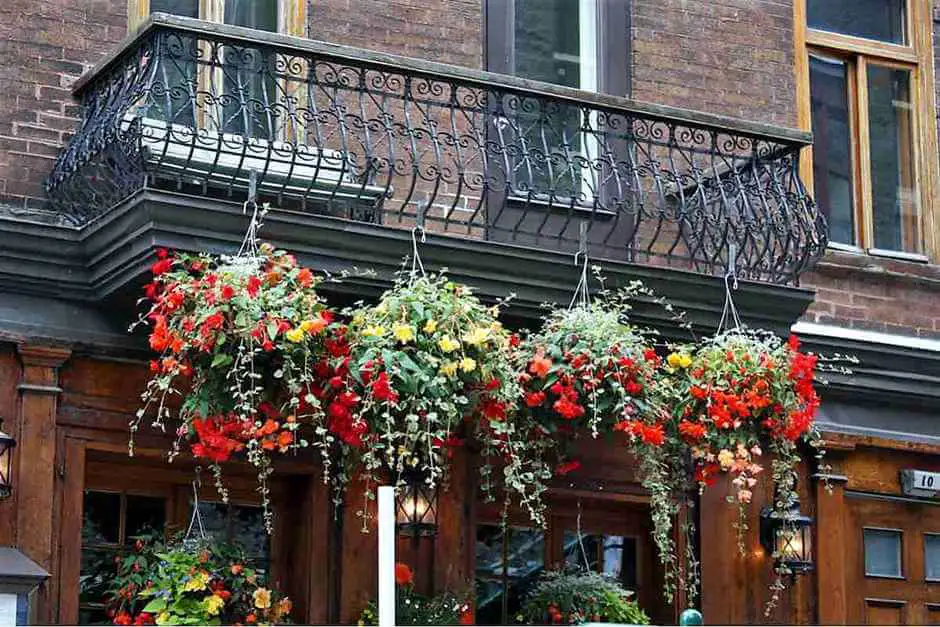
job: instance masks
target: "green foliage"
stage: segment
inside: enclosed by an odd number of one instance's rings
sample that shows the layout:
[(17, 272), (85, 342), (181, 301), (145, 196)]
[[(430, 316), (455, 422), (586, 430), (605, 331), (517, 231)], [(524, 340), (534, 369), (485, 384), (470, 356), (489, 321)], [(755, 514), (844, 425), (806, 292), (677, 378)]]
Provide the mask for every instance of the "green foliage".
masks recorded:
[(631, 598), (633, 593), (624, 589), (619, 583), (594, 572), (566, 574), (558, 572), (547, 572), (539, 583), (530, 591), (516, 620), (531, 625), (575, 625), (587, 622), (600, 622), (643, 625), (649, 624), (649, 618)]

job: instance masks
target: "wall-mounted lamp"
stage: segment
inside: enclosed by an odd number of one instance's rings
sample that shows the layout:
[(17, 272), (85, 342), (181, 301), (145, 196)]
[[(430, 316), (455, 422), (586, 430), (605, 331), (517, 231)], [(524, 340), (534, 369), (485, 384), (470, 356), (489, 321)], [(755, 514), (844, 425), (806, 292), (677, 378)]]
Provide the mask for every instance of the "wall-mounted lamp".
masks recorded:
[(400, 534), (414, 537), (435, 535), (437, 527), (437, 496), (436, 489), (428, 486), (421, 474), (407, 475), (403, 485), (398, 486), (396, 491), (397, 495), (397, 526)]
[[(12, 478), (12, 471), (13, 449), (16, 445), (16, 440), (11, 436), (0, 430), (0, 500), (5, 500), (11, 496), (13, 487)], [(0, 429), (2, 429), (2, 419), (0, 419)]]
[(812, 548), (812, 529), (813, 519), (800, 511), (799, 501), (795, 500), (788, 512), (781, 516), (768, 507), (764, 507), (761, 512), (760, 531), (761, 543), (767, 552), (775, 557), (778, 563), (785, 565), (795, 574), (801, 574), (812, 570), (814, 566)]

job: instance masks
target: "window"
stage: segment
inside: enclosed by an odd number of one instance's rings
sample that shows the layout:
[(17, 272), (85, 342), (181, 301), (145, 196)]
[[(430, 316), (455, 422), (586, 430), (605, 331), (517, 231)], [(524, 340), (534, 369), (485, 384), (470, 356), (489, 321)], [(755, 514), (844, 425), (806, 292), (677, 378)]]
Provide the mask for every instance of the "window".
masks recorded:
[(806, 57), (798, 63), (798, 73), (808, 92), (799, 102), (801, 125), (814, 133), (813, 153), (804, 156), (803, 177), (830, 226), (829, 239), (837, 247), (841, 245), (914, 260), (927, 260), (923, 212), (931, 206), (936, 153), (928, 148), (934, 145), (935, 126), (929, 43), (930, 21), (927, 3), (921, 0), (797, 0), (805, 10), (805, 33), (797, 29), (798, 44), (806, 48)]
[(579, 542), (577, 531), (564, 530), (563, 545), (566, 568), (596, 571), (617, 580), (628, 590), (636, 591), (638, 583), (638, 549), (637, 538), (628, 536), (595, 534), (582, 534)]
[(265, 572), (269, 570), (270, 558), (270, 538), (265, 529), (262, 507), (256, 506), (238, 505), (204, 501), (200, 500), (199, 505), (200, 515), (206, 535), (218, 541), (233, 543), (244, 549), (247, 560), (254, 567)]
[(136, 536), (153, 532), (162, 533), (166, 520), (166, 498), (129, 494), (125, 492), (111, 492), (87, 490), (84, 495), (82, 535), (81, 570), (79, 585), (80, 605), (79, 624), (111, 624), (105, 613), (104, 601), (116, 571), (116, 562), (133, 543)]
[(940, 534), (932, 533), (926, 533), (924, 536), (924, 550), (925, 580), (933, 582), (940, 581)]
[(305, 35), (306, 3), (302, 0), (128, 0), (129, 31), (136, 30), (151, 13), (159, 12), (263, 30), (301, 36)]
[(903, 578), (902, 561), (902, 532), (898, 530), (865, 528), (863, 532), (865, 575), (875, 577)]
[(535, 529), (507, 526), (505, 532), (500, 524), (479, 524), (477, 528), (476, 555), (476, 623), (480, 625), (511, 625), (527, 590), (538, 581), (545, 569), (545, 532)]

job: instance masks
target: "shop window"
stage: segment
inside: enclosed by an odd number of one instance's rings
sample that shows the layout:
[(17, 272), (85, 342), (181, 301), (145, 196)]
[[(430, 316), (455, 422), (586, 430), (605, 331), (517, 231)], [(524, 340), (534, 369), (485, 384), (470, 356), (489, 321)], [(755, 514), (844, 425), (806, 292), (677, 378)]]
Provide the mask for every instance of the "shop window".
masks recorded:
[(900, 530), (866, 528), (863, 530), (865, 575), (875, 577), (903, 578), (902, 561), (902, 534)]
[(579, 538), (578, 532), (566, 530), (563, 535), (563, 546), (566, 568), (596, 571), (617, 580), (628, 590), (636, 591), (638, 584), (638, 547), (637, 538), (628, 536), (593, 534), (584, 534)]
[(538, 580), (545, 570), (545, 533), (540, 530), (518, 527), (503, 527), (498, 524), (482, 524), (477, 526), (476, 557), (476, 623), (483, 625), (511, 625), (526, 593)]
[(200, 515), (206, 535), (218, 541), (236, 544), (245, 551), (247, 560), (253, 567), (268, 572), (270, 563), (270, 536), (266, 533), (262, 507), (200, 501), (199, 505)]
[(925, 580), (933, 582), (940, 582), (940, 534), (928, 533), (924, 535), (924, 550)]
[(926, 261), (922, 211), (929, 209), (935, 156), (919, 150), (936, 122), (920, 101), (932, 95), (924, 67), (933, 60), (921, 30), (930, 26), (929, 3), (918, 0), (798, 0), (805, 4), (806, 18), (805, 30), (806, 60), (798, 60), (797, 68), (809, 97), (800, 99), (800, 118), (814, 135), (813, 150), (805, 152), (806, 178), (815, 199), (829, 223), (830, 243), (913, 260)]
[(79, 624), (111, 624), (105, 613), (104, 599), (113, 582), (117, 567), (116, 563), (132, 545), (137, 536), (163, 532), (166, 521), (166, 498), (123, 493), (87, 490), (84, 496), (82, 533), (81, 570), (79, 585), (80, 605)]

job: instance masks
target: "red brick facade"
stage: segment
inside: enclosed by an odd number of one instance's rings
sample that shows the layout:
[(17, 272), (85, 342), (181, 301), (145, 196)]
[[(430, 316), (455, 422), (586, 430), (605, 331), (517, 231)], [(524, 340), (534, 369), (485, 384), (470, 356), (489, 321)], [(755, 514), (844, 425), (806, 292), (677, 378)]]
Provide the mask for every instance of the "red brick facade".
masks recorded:
[[(781, 0), (632, 0), (632, 96), (637, 99), (787, 126), (796, 125), (792, 3)], [(0, 5), (0, 201), (11, 211), (43, 207), (43, 182), (58, 152), (77, 122), (78, 107), (69, 90), (74, 81), (127, 33), (127, 0), (38, 0), (34, 2), (11, 0)], [(485, 0), (317, 0), (308, 2), (308, 36), (342, 44), (476, 68), (483, 67)], [(936, 266), (883, 260), (855, 255), (830, 255), (815, 273), (805, 276), (802, 285), (819, 289), (817, 300), (807, 317), (810, 321), (892, 333), (940, 337), (940, 271)]]

